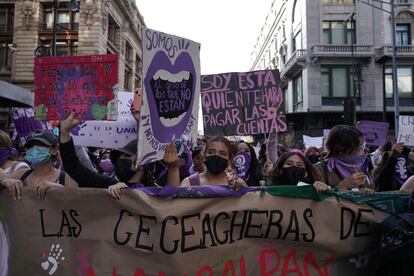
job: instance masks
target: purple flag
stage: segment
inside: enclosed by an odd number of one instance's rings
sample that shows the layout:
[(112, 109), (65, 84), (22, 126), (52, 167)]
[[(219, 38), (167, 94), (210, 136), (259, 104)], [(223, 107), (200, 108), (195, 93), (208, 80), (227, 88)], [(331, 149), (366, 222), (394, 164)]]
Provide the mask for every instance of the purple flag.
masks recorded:
[(369, 146), (373, 145), (374, 146), (382, 146), (386, 143), (387, 139), (387, 135), (389, 126), (389, 123), (384, 122), (368, 121), (359, 121), (357, 125), (357, 127), (363, 134), (365, 138), (366, 144)]
[(26, 139), (29, 134), (34, 131), (39, 129), (48, 130), (52, 130), (50, 123), (46, 121), (39, 121), (35, 119), (35, 114), (33, 108), (12, 108), (11, 113), (12, 118), (16, 129), (17, 135), (19, 136), (20, 140), (23, 145), (26, 143)]
[(248, 172), (250, 167), (251, 161), (251, 156), (249, 153), (243, 152), (238, 152), (234, 158), (233, 163), (236, 169), (237, 175), (244, 180), (246, 180), (248, 177)]

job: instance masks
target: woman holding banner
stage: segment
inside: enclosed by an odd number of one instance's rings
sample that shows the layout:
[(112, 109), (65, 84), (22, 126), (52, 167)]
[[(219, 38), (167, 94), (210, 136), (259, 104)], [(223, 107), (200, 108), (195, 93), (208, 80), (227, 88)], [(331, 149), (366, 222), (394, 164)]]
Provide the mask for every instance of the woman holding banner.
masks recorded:
[(326, 147), (328, 151), (328, 155), (326, 159), (314, 165), (317, 172), (317, 177), (331, 187), (338, 188), (342, 190), (365, 191), (372, 194), (374, 187), (373, 182), (368, 170), (369, 160), (366, 155), (365, 150), (365, 142), (362, 133), (356, 128), (352, 126), (342, 125), (337, 125), (331, 129), (326, 142)]
[(247, 184), (235, 174), (231, 166), (233, 160), (235, 149), (233, 145), (225, 137), (213, 137), (207, 141), (204, 156), (204, 163), (206, 167), (206, 171), (201, 173), (195, 173), (184, 179), (180, 185), (179, 176), (180, 176), (179, 172), (180, 162), (175, 144), (176, 143), (172, 143), (167, 147), (164, 158), (164, 162), (168, 165), (168, 185), (175, 186), (186, 187), (204, 185), (219, 185), (228, 186), (235, 189), (239, 189), (242, 187), (247, 187)]
[(270, 174), (270, 185), (297, 185), (301, 182), (308, 184), (312, 184), (318, 192), (321, 192), (329, 189), (329, 186), (315, 179), (315, 172), (310, 162), (304, 155), (300, 150), (293, 150), (286, 153), (281, 156), (276, 165), (272, 170)]
[(30, 163), (31, 169), (24, 172), (20, 179), (5, 179), (1, 181), (1, 185), (7, 188), (15, 199), (21, 199), (21, 195), (22, 187), (27, 186), (36, 188), (35, 189), (36, 196), (40, 199), (44, 198), (46, 191), (52, 188), (77, 188), (78, 186), (76, 182), (68, 175), (65, 172), (55, 168), (53, 164), (57, 157), (58, 153), (58, 138), (52, 133), (45, 130), (38, 130), (29, 134), (25, 146), (27, 150), (25, 159)]

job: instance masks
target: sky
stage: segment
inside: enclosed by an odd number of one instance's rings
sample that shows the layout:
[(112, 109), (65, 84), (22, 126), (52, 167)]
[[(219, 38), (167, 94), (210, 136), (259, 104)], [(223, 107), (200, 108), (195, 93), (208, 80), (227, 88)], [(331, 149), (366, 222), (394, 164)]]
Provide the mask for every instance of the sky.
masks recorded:
[(148, 28), (183, 37), (201, 43), (201, 50), (200, 54), (202, 74), (211, 74), (229, 72), (239, 72), (248, 71), (251, 66), (251, 53), (271, 6), (272, 0), (136, 0), (137, 6), (141, 13)]

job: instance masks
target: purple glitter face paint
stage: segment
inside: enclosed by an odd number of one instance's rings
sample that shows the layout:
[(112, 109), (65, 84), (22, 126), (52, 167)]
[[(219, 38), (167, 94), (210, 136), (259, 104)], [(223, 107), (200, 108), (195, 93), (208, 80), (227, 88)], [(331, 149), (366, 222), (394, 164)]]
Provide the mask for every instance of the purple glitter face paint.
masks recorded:
[(152, 113), (150, 117), (154, 135), (157, 140), (162, 143), (169, 143), (174, 137), (181, 137), (183, 134), (189, 122), (192, 112), (196, 90), (195, 87), (197, 77), (194, 65), (191, 56), (186, 52), (182, 52), (176, 59), (173, 64), (169, 58), (163, 51), (159, 51), (155, 55), (148, 69), (144, 82), (149, 106)]

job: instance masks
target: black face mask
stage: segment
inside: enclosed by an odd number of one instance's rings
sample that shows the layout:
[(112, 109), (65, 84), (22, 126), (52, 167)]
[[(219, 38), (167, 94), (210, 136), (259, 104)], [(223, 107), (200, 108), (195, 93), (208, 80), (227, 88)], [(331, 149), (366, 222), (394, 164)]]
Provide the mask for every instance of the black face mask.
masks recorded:
[(225, 170), (228, 166), (228, 160), (216, 155), (211, 155), (213, 156), (209, 156), (205, 157), (204, 164), (206, 165), (207, 171), (208, 171), (214, 175), (218, 175), (224, 172)]
[(115, 174), (119, 180), (125, 183), (128, 183), (130, 179), (134, 176), (136, 172), (135, 171), (131, 169), (132, 163), (133, 162), (132, 160), (124, 159), (118, 159), (114, 167)]
[(297, 185), (299, 181), (304, 181), (305, 177), (305, 168), (300, 168), (295, 166), (291, 166), (293, 167), (282, 168), (282, 172), (280, 176), (279, 183), (282, 185)]
[(311, 154), (313, 155), (308, 155), (307, 157), (309, 161), (313, 164), (314, 164), (320, 161), (320, 155)]

